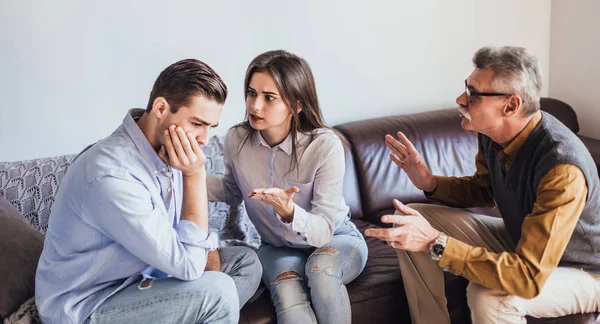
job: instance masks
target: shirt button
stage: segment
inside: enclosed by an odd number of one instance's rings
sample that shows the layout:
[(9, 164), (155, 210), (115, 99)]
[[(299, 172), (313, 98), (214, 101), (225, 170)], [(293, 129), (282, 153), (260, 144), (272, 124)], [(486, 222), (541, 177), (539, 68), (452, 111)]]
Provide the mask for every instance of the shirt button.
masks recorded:
[(158, 170), (154, 170), (153, 173), (156, 174), (158, 173)]
[(171, 192), (172, 188), (170, 187), (166, 190), (169, 192)]

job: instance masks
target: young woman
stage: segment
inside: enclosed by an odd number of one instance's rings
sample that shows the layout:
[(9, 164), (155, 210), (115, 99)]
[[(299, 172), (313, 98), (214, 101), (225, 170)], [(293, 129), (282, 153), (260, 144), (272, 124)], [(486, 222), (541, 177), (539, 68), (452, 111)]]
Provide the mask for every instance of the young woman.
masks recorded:
[(231, 129), (227, 134), (224, 147), (225, 173), (223, 178), (212, 177), (208, 184), (210, 200), (221, 200), (231, 204), (237, 204), (244, 200), (248, 214), (262, 238), (262, 244), (258, 252), (263, 268), (263, 281), (269, 289), (276, 309), (278, 323), (351, 323), (350, 303), (345, 285), (355, 279), (364, 268), (368, 253), (364, 238), (350, 220), (349, 209), (342, 196), (342, 191), (345, 163), (343, 139), (324, 124), (318, 101), (313, 75), (305, 59), (284, 51), (270, 51), (256, 57), (248, 67), (245, 78), (246, 120)]

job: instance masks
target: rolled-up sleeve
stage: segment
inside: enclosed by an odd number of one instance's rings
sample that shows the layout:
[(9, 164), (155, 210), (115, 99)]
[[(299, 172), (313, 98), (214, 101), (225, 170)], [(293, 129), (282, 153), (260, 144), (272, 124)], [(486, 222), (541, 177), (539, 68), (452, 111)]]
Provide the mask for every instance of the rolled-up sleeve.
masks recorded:
[(132, 177), (122, 176), (103, 176), (94, 179), (88, 184), (82, 203), (82, 217), (88, 224), (119, 244), (141, 260), (173, 277), (183, 280), (193, 280), (199, 278), (204, 271), (206, 263), (208, 250), (218, 248), (218, 240), (214, 234), (209, 234), (193, 222), (186, 220), (181, 220), (173, 229), (173, 219), (169, 216), (162, 203), (153, 201), (151, 194), (142, 182)]

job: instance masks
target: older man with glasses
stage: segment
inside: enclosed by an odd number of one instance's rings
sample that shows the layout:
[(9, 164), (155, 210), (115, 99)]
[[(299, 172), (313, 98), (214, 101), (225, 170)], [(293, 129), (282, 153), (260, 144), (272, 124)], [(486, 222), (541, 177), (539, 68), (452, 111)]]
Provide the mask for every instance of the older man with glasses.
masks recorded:
[(484, 47), (476, 52), (473, 59), (475, 69), (465, 82), (465, 90), (456, 100), (464, 129), (478, 132), (479, 145), (475, 175), (466, 177), (433, 176), (412, 143), (399, 131), (397, 140), (390, 135), (386, 135), (386, 143), (393, 153), (390, 157), (428, 197), (453, 207), (497, 207), (502, 217), (493, 218), (443, 206), (419, 204), (406, 206), (395, 199), (396, 215), (384, 215), (381, 221), (394, 224), (394, 228), (366, 230), (366, 234), (385, 240), (397, 250), (413, 323), (450, 323), (444, 290), (443, 268), (468, 280), (467, 296), (474, 323), (526, 323), (525, 316), (552, 317), (598, 311), (600, 300), (600, 185), (595, 163), (584, 145), (567, 127), (550, 115), (540, 111), (540, 93), (542, 82), (537, 59), (522, 47)]

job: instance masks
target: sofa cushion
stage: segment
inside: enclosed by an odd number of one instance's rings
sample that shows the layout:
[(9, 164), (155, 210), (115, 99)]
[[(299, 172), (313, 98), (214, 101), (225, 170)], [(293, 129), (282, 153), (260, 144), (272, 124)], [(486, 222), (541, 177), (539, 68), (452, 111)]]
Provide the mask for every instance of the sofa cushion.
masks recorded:
[(18, 309), (20, 305), (29, 299), (34, 296), (34, 290), (35, 274), (38, 262), (43, 246), (43, 235), (34, 229), (12, 204), (2, 195), (0, 195), (0, 254), (2, 257), (0, 271), (0, 318), (6, 317)]

